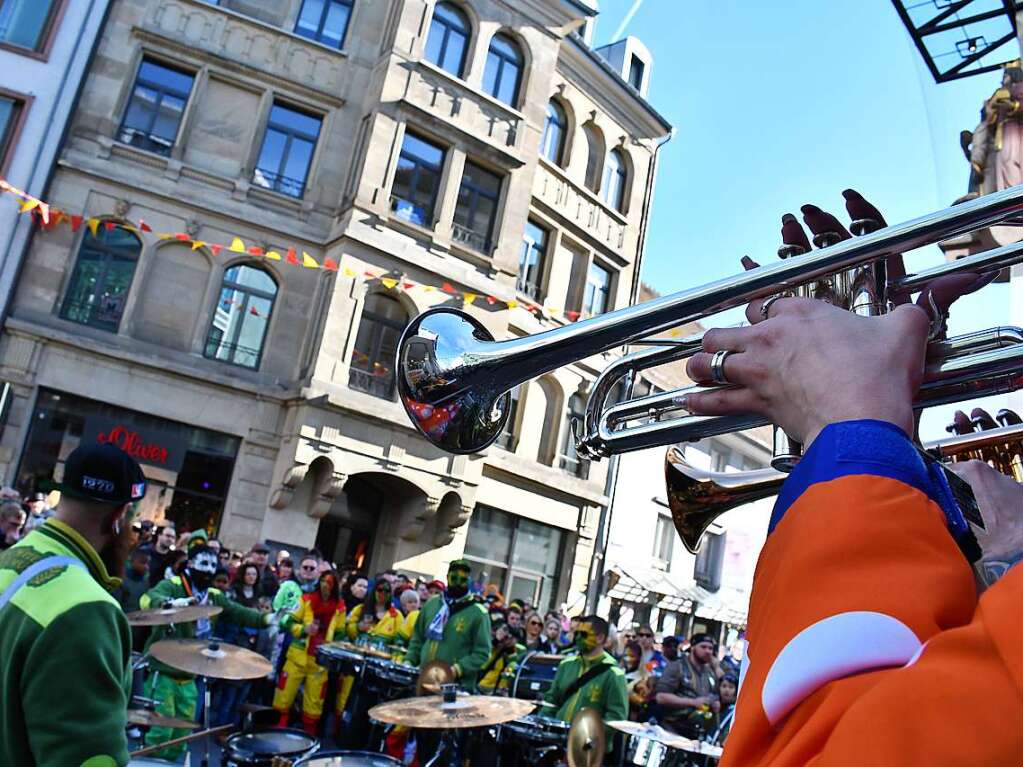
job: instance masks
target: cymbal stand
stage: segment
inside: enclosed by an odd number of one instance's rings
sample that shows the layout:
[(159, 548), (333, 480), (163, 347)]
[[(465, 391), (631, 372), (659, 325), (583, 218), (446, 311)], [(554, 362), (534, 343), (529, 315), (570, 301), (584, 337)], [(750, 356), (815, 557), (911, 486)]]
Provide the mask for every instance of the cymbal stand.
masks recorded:
[[(436, 752), (422, 767), (434, 767), (434, 765), (441, 765), (445, 767), (457, 767), (459, 763), (458, 752), (458, 730), (453, 728), (449, 728), (442, 731), (441, 739)], [(458, 687), (456, 684), (444, 684), (441, 688), (443, 698), (442, 707), (456, 707)], [(446, 755), (446, 760), (442, 762), (440, 760), (442, 755)]]

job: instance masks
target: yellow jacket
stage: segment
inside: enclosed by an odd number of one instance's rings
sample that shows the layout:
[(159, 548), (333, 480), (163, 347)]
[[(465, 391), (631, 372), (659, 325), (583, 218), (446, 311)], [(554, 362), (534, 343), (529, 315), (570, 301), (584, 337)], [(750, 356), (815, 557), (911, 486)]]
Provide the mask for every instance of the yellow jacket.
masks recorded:
[(411, 612), (406, 616), (402, 625), (398, 632), (399, 638), (407, 644), (411, 638), (416, 622), (419, 616), (420, 610), (417, 609)]
[[(290, 614), (291, 621), (289, 627), (296, 640), (304, 647), (307, 636), (304, 632), (304, 628), (312, 623), (315, 617), (311, 598), (308, 594), (303, 596), (302, 600), (297, 610)], [(326, 628), (324, 642), (333, 642), (336, 631), (345, 629), (346, 623), (346, 615), (344, 603), (339, 600), (338, 607)]]
[[(377, 622), (370, 632), (370, 636), (383, 638), (392, 641), (397, 637), (404, 624), (403, 615), (392, 605), (385, 616)], [(349, 639), (354, 641), (358, 636), (358, 624), (362, 615), (363, 605), (359, 603), (347, 616), (347, 632)]]

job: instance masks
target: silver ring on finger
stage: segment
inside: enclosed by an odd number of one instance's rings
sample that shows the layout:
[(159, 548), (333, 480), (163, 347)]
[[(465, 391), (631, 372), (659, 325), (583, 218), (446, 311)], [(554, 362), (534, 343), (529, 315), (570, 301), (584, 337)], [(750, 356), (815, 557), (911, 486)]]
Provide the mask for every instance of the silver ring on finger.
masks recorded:
[(770, 309), (774, 302), (782, 298), (789, 297), (785, 294), (776, 294), (765, 299), (760, 308), (760, 313), (763, 320), (769, 319), (769, 315)]
[(724, 365), (725, 361), (728, 355), (734, 353), (733, 350), (719, 350), (713, 354), (710, 364), (710, 371), (713, 382), (722, 385), (728, 385), (732, 383), (725, 376)]

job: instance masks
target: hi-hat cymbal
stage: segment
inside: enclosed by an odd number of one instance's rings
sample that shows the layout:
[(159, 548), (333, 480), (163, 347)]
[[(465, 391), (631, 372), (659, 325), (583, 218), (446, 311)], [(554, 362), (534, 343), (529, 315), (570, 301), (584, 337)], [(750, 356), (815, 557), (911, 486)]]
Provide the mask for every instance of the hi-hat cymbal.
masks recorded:
[(572, 722), (568, 737), (566, 752), (569, 767), (596, 767), (603, 763), (606, 748), (605, 727), (598, 710), (591, 708), (584, 708), (577, 713)]
[(535, 706), (533, 702), (519, 699), (487, 696), (477, 696), (459, 695), (454, 703), (444, 705), (442, 696), (433, 696), (402, 699), (380, 704), (369, 710), (369, 718), (388, 724), (396, 724), (425, 729), (457, 729), (489, 726), (519, 719), (532, 711)]
[(259, 678), (268, 675), (272, 669), (270, 662), (257, 653), (236, 646), (201, 640), (168, 639), (159, 641), (149, 647), (149, 654), (159, 661), (176, 669), (200, 676), (219, 679), (242, 680)]
[(198, 723), (191, 721), (165, 716), (149, 710), (143, 709), (128, 709), (127, 714), (127, 722), (130, 724), (151, 727), (160, 727), (180, 729), (195, 729), (201, 727)]
[(127, 614), (129, 625), (134, 626), (151, 626), (195, 622), (201, 619), (208, 619), (222, 612), (222, 608), (215, 605), (191, 605), (184, 607), (157, 608), (137, 611)]
[(417, 681), (416, 690), (417, 695), (421, 696), (441, 693), (442, 685), (456, 682), (453, 666), (441, 660), (432, 660), (421, 666)]

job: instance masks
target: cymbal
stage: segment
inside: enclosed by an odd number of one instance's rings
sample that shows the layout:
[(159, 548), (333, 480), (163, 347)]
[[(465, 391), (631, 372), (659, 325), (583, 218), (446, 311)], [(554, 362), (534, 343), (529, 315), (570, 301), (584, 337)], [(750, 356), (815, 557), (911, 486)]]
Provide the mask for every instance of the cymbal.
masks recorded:
[(132, 612), (127, 614), (129, 625), (134, 626), (151, 626), (195, 622), (201, 619), (208, 619), (222, 612), (222, 608), (215, 605), (191, 605), (184, 607), (157, 608)]
[(257, 653), (236, 646), (203, 640), (168, 639), (159, 641), (149, 647), (149, 654), (157, 660), (173, 668), (203, 677), (234, 680), (256, 679), (268, 675), (272, 669), (270, 662)]
[(383, 723), (396, 724), (425, 729), (457, 729), (489, 726), (519, 719), (532, 711), (535, 705), (532, 701), (502, 697), (459, 695), (454, 703), (444, 705), (442, 696), (431, 696), (402, 699), (380, 704), (369, 710), (369, 718)]
[(577, 713), (573, 719), (568, 737), (567, 748), (567, 759), (569, 767), (597, 767), (603, 763), (606, 747), (606, 740), (604, 724), (598, 710), (591, 708), (584, 708)]
[(197, 722), (165, 716), (149, 710), (143, 709), (128, 709), (127, 714), (127, 722), (130, 724), (151, 727), (162, 727), (180, 729), (198, 729), (200, 726)]
[(455, 674), (451, 665), (441, 660), (432, 660), (421, 666), (416, 687), (416, 693), (420, 696), (440, 693), (442, 685), (455, 682)]

